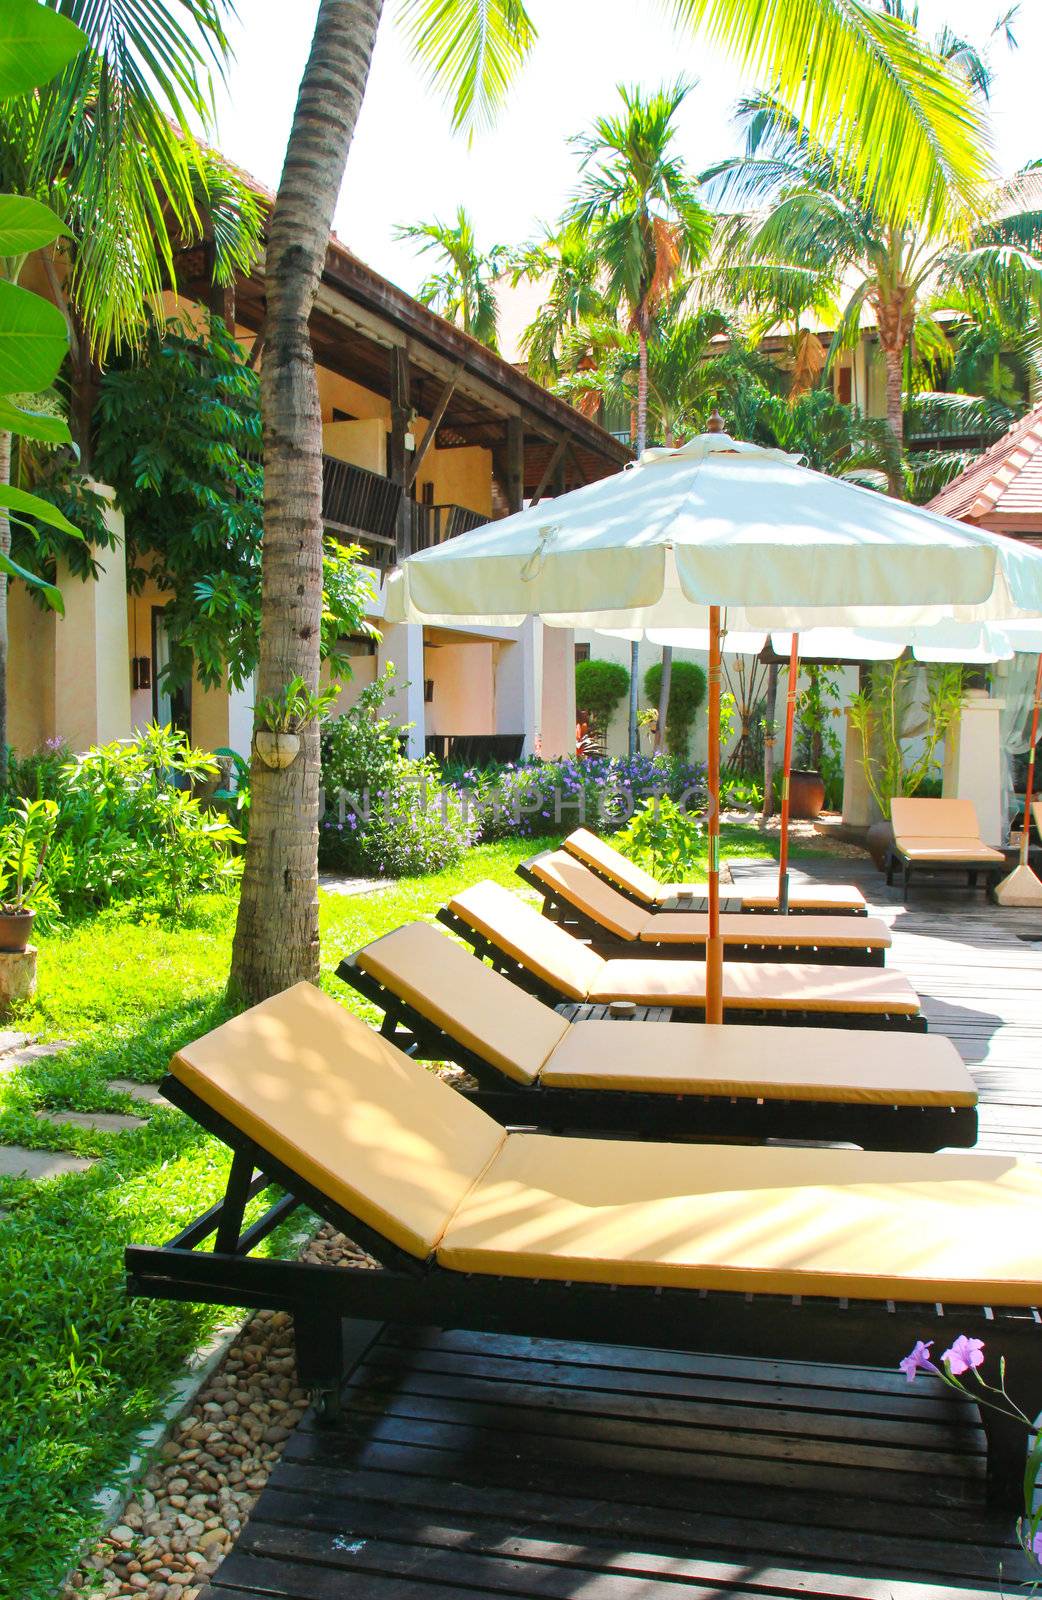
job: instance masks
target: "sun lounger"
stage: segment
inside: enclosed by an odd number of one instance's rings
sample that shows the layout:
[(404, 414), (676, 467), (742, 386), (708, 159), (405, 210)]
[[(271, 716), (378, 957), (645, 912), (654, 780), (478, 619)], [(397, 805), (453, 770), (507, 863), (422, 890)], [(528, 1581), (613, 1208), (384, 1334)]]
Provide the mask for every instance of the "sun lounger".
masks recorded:
[(966, 799), (895, 797), (891, 802), (891, 819), (894, 832), (894, 841), (886, 864), (886, 882), (892, 886), (895, 873), (900, 867), (906, 898), (913, 872), (965, 873), (968, 887), (975, 888), (979, 874), (983, 874), (986, 884), (993, 882), (1006, 866), (1004, 853), (983, 843), (974, 803)]
[[(1042, 1407), (1042, 1328), (1035, 1304), (1042, 1299), (1042, 1176), (1034, 1165), (1003, 1156), (964, 1152), (940, 1155), (589, 1140), (509, 1132), (320, 991), (302, 983), (180, 1049), (162, 1088), (168, 1097), (235, 1152), (224, 1199), (161, 1247), (131, 1246), (126, 1253), (130, 1293), (156, 1298), (287, 1310), (294, 1318), (299, 1379), (333, 1418), (343, 1377), (345, 1333), (358, 1348), (366, 1340), (356, 1321), (488, 1331), (756, 1357), (895, 1366), (920, 1337), (961, 1333), (987, 1341), (985, 1376), (995, 1381), (1000, 1354), (1017, 1376), (1017, 1398), (1031, 1416)], [(368, 1251), (377, 1263), (325, 1265), (252, 1253), (297, 1204), (309, 1207)], [(1013, 1506), (1022, 1490), (1027, 1432), (984, 1410), (990, 1494)], [(286, 1192), (267, 1212), (244, 1227), (246, 1201), (270, 1180)]]
[[(516, 871), (543, 896), (545, 914), (590, 942), (603, 955), (632, 953), (632, 947), (647, 945), (661, 955), (683, 956), (703, 952), (708, 936), (707, 912), (651, 911), (635, 903), (566, 850), (544, 851), (519, 865)], [(883, 966), (891, 940), (889, 930), (879, 919), (800, 915), (796, 917), (721, 913), (720, 926), (726, 957), (731, 960), (840, 962), (845, 965)]]
[(614, 1133), (647, 1138), (722, 1137), (787, 1138), (847, 1141), (878, 1149), (931, 1149), (975, 1144), (977, 1134), (976, 1087), (952, 1042), (941, 1035), (898, 1035), (884, 1042), (870, 1031), (695, 1024), (680, 1028), (658, 1021), (581, 1020), (573, 1023), (428, 923), (414, 922), (376, 940), (340, 962), (337, 975), (384, 1011), (383, 1034), (418, 1058), (458, 1063), (476, 1082), (476, 1090), (461, 1089), (499, 1121), (561, 1132)]
[[(500, 886), (486, 880), (455, 895), (438, 918), (516, 982), (555, 1005), (564, 1000), (598, 1005), (624, 1001), (638, 1005), (671, 1007), (678, 1018), (696, 1019), (705, 1006), (705, 962), (652, 955), (605, 960), (573, 935)], [(833, 965), (724, 962), (724, 1015), (732, 1020), (831, 1026), (927, 1030), (917, 995), (903, 975), (891, 971)]]
[[(562, 847), (638, 904), (660, 911), (683, 909), (685, 902), (705, 899), (708, 895), (708, 883), (661, 882), (642, 869), (607, 841), (586, 828), (579, 828), (566, 838)], [(861, 891), (853, 885), (798, 885), (789, 894), (789, 913), (865, 915), (868, 909)], [(721, 887), (721, 911), (777, 912), (778, 907), (777, 881), (772, 886), (743, 888), (728, 884)]]

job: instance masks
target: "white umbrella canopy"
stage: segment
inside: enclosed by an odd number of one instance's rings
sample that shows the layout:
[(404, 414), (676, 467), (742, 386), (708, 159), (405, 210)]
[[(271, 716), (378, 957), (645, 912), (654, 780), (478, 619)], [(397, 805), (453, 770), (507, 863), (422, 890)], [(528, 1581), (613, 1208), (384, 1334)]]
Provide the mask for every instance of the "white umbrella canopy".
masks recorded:
[(558, 625), (634, 629), (707, 627), (709, 606), (727, 607), (735, 629), (803, 630), (817, 626), (912, 626), (949, 618), (986, 621), (1042, 613), (1042, 554), (1018, 543), (812, 471), (787, 454), (707, 433), (674, 450), (648, 450), (636, 466), (411, 557), (388, 581), (387, 620), (515, 625), (532, 613)]
[(809, 470), (792, 456), (708, 433), (677, 449), (648, 450), (634, 467), (412, 556), (387, 581), (386, 621), (514, 626), (533, 613), (552, 625), (615, 629), (704, 628), (709, 632), (709, 934), (706, 950), (706, 1019), (722, 1021), (722, 942), (719, 935), (719, 742), (721, 607), (736, 630), (911, 626), (947, 620), (984, 621), (1042, 615), (1042, 552)]

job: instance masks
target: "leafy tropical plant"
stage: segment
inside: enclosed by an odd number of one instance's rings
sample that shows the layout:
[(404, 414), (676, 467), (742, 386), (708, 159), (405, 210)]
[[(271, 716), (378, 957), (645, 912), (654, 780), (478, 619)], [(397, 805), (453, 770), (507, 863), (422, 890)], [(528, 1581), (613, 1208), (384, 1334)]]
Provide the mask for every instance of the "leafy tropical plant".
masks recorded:
[(315, 693), (308, 689), (303, 679), (298, 676), (289, 681), (277, 694), (258, 699), (255, 706), (255, 718), (257, 725), (275, 733), (298, 733), (307, 724), (321, 720), (325, 712), (340, 694), (339, 685), (332, 685)]
[(57, 822), (58, 808), (53, 798), (24, 799), (0, 829), (0, 911), (5, 915), (17, 915), (33, 908), (34, 901), (43, 883), (45, 865)]
[[(875, 663), (869, 668), (868, 685), (852, 697), (849, 706), (852, 721), (861, 741), (864, 772), (870, 790), (884, 817), (889, 818), (891, 801), (895, 796), (914, 795), (939, 769), (938, 751), (960, 715), (964, 697), (964, 671), (960, 665), (935, 664), (925, 668), (925, 705), (920, 697), (920, 669), (908, 653), (891, 662)], [(908, 748), (912, 740), (922, 740), (917, 753)]]
[(563, 344), (570, 331), (584, 325), (599, 325), (608, 316), (600, 254), (588, 234), (577, 227), (564, 225), (512, 255), (509, 264), (514, 288), (523, 278), (541, 285), (541, 305), (532, 322), (524, 329), (521, 345), (530, 375), (541, 383), (552, 383), (561, 375)]
[[(695, 663), (674, 660), (672, 664), (672, 681), (665, 730), (667, 746), (671, 755), (682, 758), (687, 755), (691, 732), (698, 712), (706, 697), (706, 676), (702, 668)], [(646, 670), (643, 687), (646, 697), (657, 705), (661, 693), (662, 663), (655, 663)], [(722, 744), (726, 742), (722, 733)]]
[(611, 718), (617, 706), (625, 696), (630, 685), (630, 674), (621, 663), (597, 658), (591, 658), (575, 663), (575, 691), (577, 708), (588, 713), (593, 730), (602, 738), (606, 735)]
[[(164, 615), (171, 642), (167, 679), (172, 686), (198, 679), (209, 687), (246, 685), (256, 667), (259, 648), (262, 528), (264, 487), (258, 378), (222, 319), (211, 315), (204, 329), (178, 318), (150, 327), (143, 347), (120, 356), (102, 378), (98, 397), (95, 468), (114, 489), (127, 526), (128, 582), (137, 591), (149, 577), (169, 595)], [(323, 600), (320, 653), (337, 677), (349, 670), (339, 651), (342, 639), (368, 631), (364, 613), (371, 593), (357, 560), (358, 549), (326, 539), (323, 552)]]
[(459, 206), (454, 223), (435, 221), (398, 226), (395, 230), (395, 238), (416, 242), (421, 253), (435, 253), (440, 268), (424, 281), (417, 292), (419, 299), (491, 349), (498, 349), (497, 314), (494, 283), (505, 262), (505, 251), (500, 245), (483, 252), (477, 244), (473, 222), (464, 207)]
[(643, 800), (632, 818), (615, 838), (619, 848), (647, 871), (664, 881), (682, 881), (699, 852), (704, 835), (704, 816), (685, 809), (667, 796)]
[(74, 758), (62, 769), (56, 789), (57, 813), (55, 835), (46, 866), (46, 881), (59, 907), (66, 912), (77, 912), (127, 899), (150, 900), (180, 915), (190, 894), (229, 886), (238, 881), (239, 863), (233, 851), (243, 843), (241, 835), (226, 818), (207, 809), (192, 790), (220, 771), (214, 757), (192, 748), (183, 733), (154, 724), (132, 739), (92, 748)]
[(361, 690), (354, 704), (346, 712), (325, 722), (321, 731), (322, 784), (328, 813), (341, 794), (360, 800), (365, 791), (378, 794), (390, 784), (403, 758), (402, 737), (411, 725), (397, 723), (381, 714), (388, 699), (395, 694), (395, 668), (389, 662), (381, 675)]

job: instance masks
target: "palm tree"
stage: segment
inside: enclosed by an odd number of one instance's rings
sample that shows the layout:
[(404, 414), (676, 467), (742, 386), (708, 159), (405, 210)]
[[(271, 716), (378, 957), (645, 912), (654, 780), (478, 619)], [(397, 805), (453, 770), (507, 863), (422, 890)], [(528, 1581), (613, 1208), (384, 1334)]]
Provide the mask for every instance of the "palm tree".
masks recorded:
[(596, 322), (607, 314), (601, 258), (593, 242), (583, 230), (565, 225), (528, 245), (510, 259), (510, 271), (514, 288), (523, 278), (540, 284), (543, 291), (542, 305), (521, 337), (529, 374), (540, 383), (553, 384), (561, 374), (562, 341), (577, 327)]
[(452, 224), (435, 221), (398, 226), (395, 230), (395, 238), (416, 241), (422, 253), (435, 252), (440, 262), (440, 269), (429, 277), (418, 289), (419, 299), (492, 350), (497, 350), (497, 308), (493, 284), (503, 265), (504, 252), (501, 246), (494, 246), (486, 253), (477, 247), (473, 221), (461, 205)]
[[(320, 494), (321, 423), (307, 321), (327, 246), (329, 228), (367, 78), (383, 0), (320, 0), (311, 55), (303, 79), (271, 225), (275, 244), (266, 255), (270, 333), (276, 344), (264, 361), (266, 503), (260, 687), (268, 695), (298, 675), (312, 685), (317, 681), (321, 543)], [(912, 31), (867, 9), (862, 0), (786, 0), (765, 9), (762, 0), (658, 0), (682, 20), (724, 41), (743, 64), (793, 97), (820, 136), (828, 129), (841, 158), (892, 202), (898, 195), (926, 215), (939, 186), (974, 195), (986, 177), (987, 159), (980, 119), (968, 95), (943, 74)], [(302, 761), (280, 774), (256, 771), (248, 846), (231, 975), (232, 988), (251, 1001), (317, 972), (317, 740), (308, 732)], [(453, 126), (466, 129), (489, 119), (533, 45), (535, 32), (521, 0), (406, 0), (399, 13), (416, 54), (451, 103)]]
[[(1042, 271), (1037, 248), (1042, 240), (1042, 212), (1025, 207), (1017, 185), (996, 186), (972, 215), (955, 196), (927, 222), (881, 210), (875, 193), (849, 183), (830, 149), (816, 143), (805, 128), (770, 96), (757, 96), (741, 108), (747, 131), (746, 154), (706, 175), (708, 187), (722, 205), (758, 203), (760, 210), (734, 213), (721, 228), (721, 255), (734, 263), (719, 274), (737, 292), (780, 310), (846, 294), (830, 355), (858, 340), (865, 308), (872, 311), (886, 370), (886, 415), (898, 444), (902, 444), (906, 366), (916, 344), (943, 345), (945, 336), (935, 321), (944, 299), (934, 291), (945, 284), (961, 294), (1003, 295), (1003, 284), (1015, 279), (1037, 298), (1042, 292)], [(896, 469), (890, 480), (891, 493), (902, 494), (903, 475)]]

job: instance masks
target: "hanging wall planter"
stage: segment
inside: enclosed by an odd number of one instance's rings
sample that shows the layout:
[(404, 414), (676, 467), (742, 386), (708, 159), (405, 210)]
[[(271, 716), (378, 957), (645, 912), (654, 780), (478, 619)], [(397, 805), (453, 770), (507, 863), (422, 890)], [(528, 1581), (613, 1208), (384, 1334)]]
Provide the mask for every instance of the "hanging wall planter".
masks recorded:
[(268, 767), (277, 770), (288, 768), (297, 757), (300, 747), (300, 738), (298, 734), (286, 731), (276, 732), (269, 729), (259, 729), (254, 736), (258, 754)]

